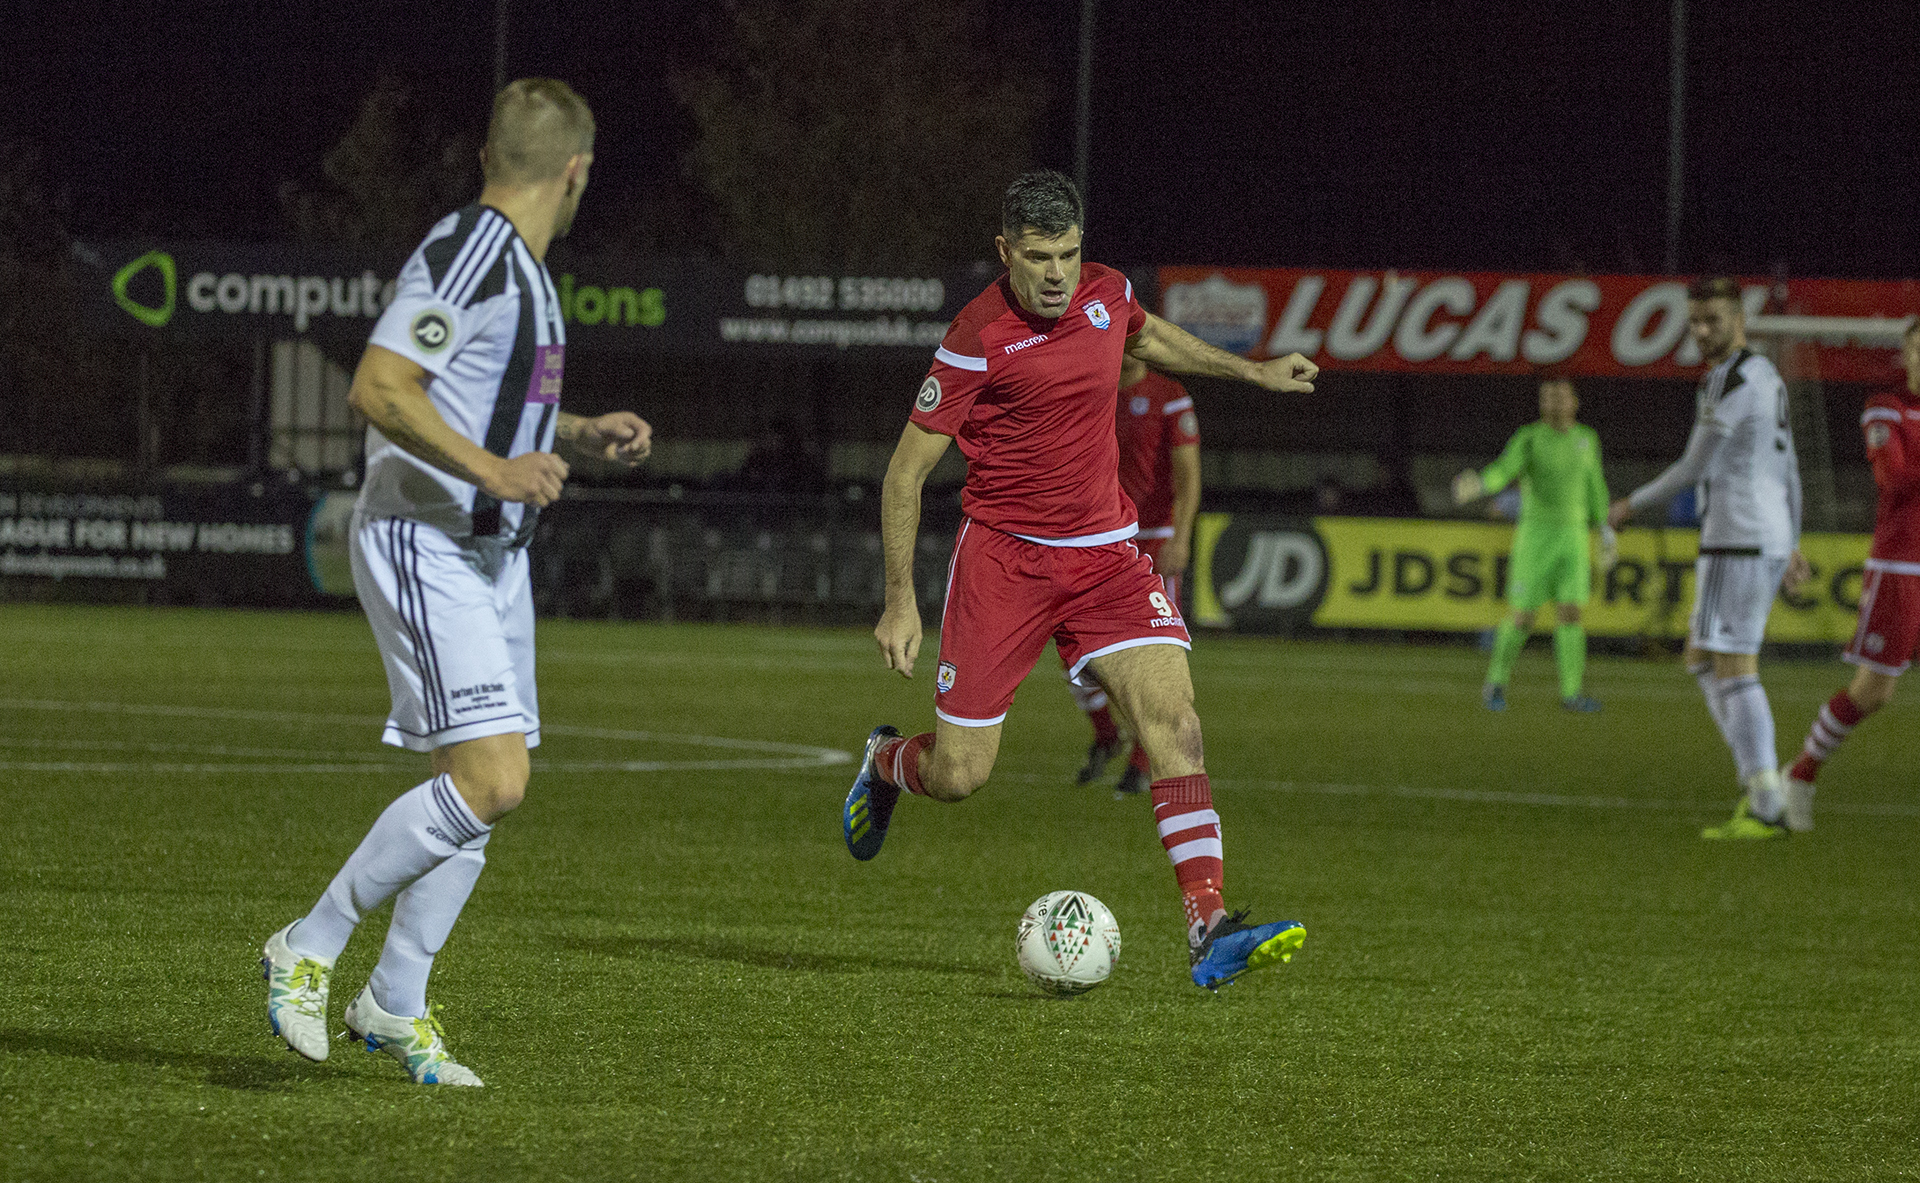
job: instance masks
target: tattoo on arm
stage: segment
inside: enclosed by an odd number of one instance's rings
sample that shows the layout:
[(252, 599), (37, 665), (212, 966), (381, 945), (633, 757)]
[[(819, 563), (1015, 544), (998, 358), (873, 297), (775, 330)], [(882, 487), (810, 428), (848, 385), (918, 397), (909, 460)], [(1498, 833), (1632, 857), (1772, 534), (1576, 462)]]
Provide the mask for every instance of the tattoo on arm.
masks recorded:
[(484, 451), (452, 430), (438, 414), (423, 394), (412, 397), (381, 382), (375, 386), (371, 396), (363, 398), (362, 411), (380, 432), (399, 447), (436, 468), (478, 486), (484, 486), (486, 478), (471, 463)]

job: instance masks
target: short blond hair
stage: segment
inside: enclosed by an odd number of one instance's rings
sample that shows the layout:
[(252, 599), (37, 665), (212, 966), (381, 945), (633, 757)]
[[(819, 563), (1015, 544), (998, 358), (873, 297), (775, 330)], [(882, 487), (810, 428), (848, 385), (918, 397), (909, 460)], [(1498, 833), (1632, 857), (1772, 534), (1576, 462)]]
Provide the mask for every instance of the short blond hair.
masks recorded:
[(595, 131), (594, 119), (585, 100), (563, 81), (547, 78), (524, 78), (508, 84), (495, 97), (487, 139), (484, 172), (488, 183), (528, 183), (548, 180), (563, 173), (573, 156), (591, 154)]

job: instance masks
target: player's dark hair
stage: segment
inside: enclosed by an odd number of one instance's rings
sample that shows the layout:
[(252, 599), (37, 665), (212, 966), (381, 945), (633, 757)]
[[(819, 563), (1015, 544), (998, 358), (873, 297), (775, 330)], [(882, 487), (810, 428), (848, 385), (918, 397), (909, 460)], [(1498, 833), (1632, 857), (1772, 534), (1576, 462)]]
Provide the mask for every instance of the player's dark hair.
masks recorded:
[(1084, 229), (1084, 205), (1080, 194), (1071, 180), (1057, 170), (1038, 170), (1022, 174), (1009, 185), (1003, 201), (1001, 229), (1009, 240), (1017, 240), (1028, 227), (1048, 238), (1057, 237), (1073, 227)]
[(1741, 299), (1740, 287), (1735, 280), (1725, 277), (1704, 277), (1691, 284), (1688, 290), (1688, 299), (1698, 301), (1729, 299), (1738, 303)]
[(594, 119), (586, 102), (563, 81), (547, 78), (524, 78), (508, 84), (495, 96), (484, 158), (484, 172), (487, 182), (524, 183), (548, 180), (562, 173), (573, 156), (591, 153), (595, 134)]

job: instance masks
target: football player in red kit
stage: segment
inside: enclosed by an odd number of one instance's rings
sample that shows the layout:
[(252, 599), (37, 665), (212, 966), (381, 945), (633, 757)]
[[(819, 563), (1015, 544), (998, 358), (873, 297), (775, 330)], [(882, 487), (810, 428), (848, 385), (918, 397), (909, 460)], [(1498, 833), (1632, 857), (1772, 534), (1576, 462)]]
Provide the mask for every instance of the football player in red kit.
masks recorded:
[(1875, 530), (1861, 588), (1858, 627), (1842, 658), (1858, 667), (1849, 686), (1833, 695), (1814, 719), (1802, 752), (1783, 777), (1785, 824), (1790, 831), (1811, 831), (1814, 782), (1823, 764), (1860, 721), (1889, 703), (1899, 677), (1909, 666), (1920, 647), (1920, 317), (1902, 335), (1902, 360), (1906, 375), (1905, 388), (1880, 392), (1868, 400), (1861, 422), (1878, 493)]
[[(1123, 360), (1116, 420), (1121, 487), (1136, 507), (1139, 529), (1133, 543), (1147, 556), (1164, 583), (1169, 600), (1178, 608), (1181, 580), (1189, 562), (1193, 524), (1200, 498), (1199, 426), (1191, 397), (1177, 381), (1155, 372), (1130, 355)], [(1068, 680), (1077, 705), (1088, 715), (1095, 734), (1076, 780), (1084, 785), (1100, 777), (1122, 743), (1105, 689)], [(1116, 800), (1145, 791), (1151, 775), (1145, 748), (1136, 742), (1115, 792)]]
[(843, 808), (843, 835), (854, 858), (877, 855), (902, 791), (946, 802), (962, 801), (987, 781), (998, 753), (1001, 727), (1017, 688), (1052, 638), (1078, 680), (1091, 672), (1133, 725), (1152, 765), (1155, 820), (1184, 898), (1193, 982), (1211, 990), (1251, 969), (1287, 960), (1306, 938), (1297, 921), (1250, 924), (1222, 904), (1222, 851), (1185, 653), (1190, 643), (1182, 618), (1151, 563), (1130, 541), (1138, 530), (1135, 508), (1120, 486), (1113, 403), (1125, 355), (1165, 369), (1251, 381), (1273, 391), (1310, 392), (1317, 367), (1298, 353), (1258, 364), (1213, 347), (1144, 310), (1123, 273), (1082, 260), (1083, 205), (1071, 181), (1054, 171), (1019, 176), (1005, 194), (997, 248), (1006, 273), (964, 308), (948, 329), (891, 461), (881, 497), (887, 604), (874, 634), (889, 667), (910, 678), (923, 636), (911, 573), (924, 479), (956, 438), (969, 465), (943, 614), (936, 680), (936, 730), (904, 738), (887, 725), (871, 732), (858, 776)]

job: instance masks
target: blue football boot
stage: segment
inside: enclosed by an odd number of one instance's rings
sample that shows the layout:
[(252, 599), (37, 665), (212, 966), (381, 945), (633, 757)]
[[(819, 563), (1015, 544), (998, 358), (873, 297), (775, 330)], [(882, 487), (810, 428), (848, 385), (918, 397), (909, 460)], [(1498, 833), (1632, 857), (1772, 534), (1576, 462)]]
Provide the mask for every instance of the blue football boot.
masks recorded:
[(1504, 712), (1507, 708), (1504, 686), (1488, 683), (1483, 686), (1482, 693), (1483, 704), (1487, 710), (1495, 712)]
[(1304, 943), (1307, 931), (1298, 921), (1281, 921), (1254, 926), (1245, 925), (1246, 910), (1224, 916), (1191, 951), (1191, 975), (1195, 984), (1214, 991), (1246, 972), (1290, 959)]
[(843, 806), (843, 834), (850, 853), (856, 860), (869, 861), (879, 853), (901, 790), (882, 781), (874, 766), (876, 751), (885, 739), (899, 737), (899, 731), (890, 725), (880, 725), (870, 733), (858, 774)]
[(1562, 699), (1563, 710), (1574, 713), (1597, 713), (1602, 710), (1602, 705), (1597, 699), (1585, 694), (1580, 694)]

